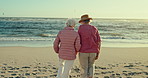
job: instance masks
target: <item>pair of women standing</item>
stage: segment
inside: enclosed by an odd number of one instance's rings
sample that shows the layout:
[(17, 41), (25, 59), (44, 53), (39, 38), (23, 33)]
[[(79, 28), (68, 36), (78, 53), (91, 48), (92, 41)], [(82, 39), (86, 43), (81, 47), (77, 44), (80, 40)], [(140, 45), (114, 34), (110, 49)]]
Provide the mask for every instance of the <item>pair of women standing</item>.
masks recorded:
[(96, 27), (89, 24), (92, 19), (91, 17), (90, 19), (88, 15), (83, 15), (82, 17), (81, 15), (81, 20), (78, 22), (82, 24), (79, 27), (79, 28), (78, 32), (74, 31), (74, 28), (76, 23), (74, 19), (68, 19), (66, 25), (68, 26), (63, 29), (65, 30), (61, 30), (58, 34), (54, 42), (54, 48), (55, 52), (59, 54), (59, 66), (58, 71), (57, 78), (68, 78), (70, 69), (71, 69), (75, 59), (76, 59), (77, 52), (79, 52), (79, 58), (81, 69), (81, 78), (93, 78), (94, 70), (94, 63), (97, 58), (98, 60), (98, 56), (100, 51), (101, 41), (99, 33), (97, 28)]

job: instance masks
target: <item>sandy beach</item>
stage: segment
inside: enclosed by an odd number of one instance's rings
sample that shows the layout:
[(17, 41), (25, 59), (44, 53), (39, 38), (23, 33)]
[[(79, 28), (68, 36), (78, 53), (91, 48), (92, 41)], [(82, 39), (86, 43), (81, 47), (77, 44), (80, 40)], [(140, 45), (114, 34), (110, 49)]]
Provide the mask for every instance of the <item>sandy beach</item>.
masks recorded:
[[(55, 78), (57, 71), (58, 57), (56, 53), (54, 52), (52, 47), (0, 47), (0, 78)], [(93, 78), (148, 78), (148, 48), (115, 48), (103, 47), (101, 50), (101, 52), (99, 60), (96, 61), (95, 68), (95, 77)], [(79, 78), (80, 76), (80, 68), (78, 60), (78, 58), (77, 58), (72, 69), (70, 76), (70, 78)]]

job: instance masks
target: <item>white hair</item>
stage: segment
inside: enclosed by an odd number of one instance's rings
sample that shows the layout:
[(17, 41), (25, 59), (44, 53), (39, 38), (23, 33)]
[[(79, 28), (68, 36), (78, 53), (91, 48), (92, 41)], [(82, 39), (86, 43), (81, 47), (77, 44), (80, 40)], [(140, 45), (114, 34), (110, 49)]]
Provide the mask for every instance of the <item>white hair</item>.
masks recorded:
[(75, 26), (76, 22), (75, 19), (71, 18), (67, 19), (66, 25), (69, 26)]

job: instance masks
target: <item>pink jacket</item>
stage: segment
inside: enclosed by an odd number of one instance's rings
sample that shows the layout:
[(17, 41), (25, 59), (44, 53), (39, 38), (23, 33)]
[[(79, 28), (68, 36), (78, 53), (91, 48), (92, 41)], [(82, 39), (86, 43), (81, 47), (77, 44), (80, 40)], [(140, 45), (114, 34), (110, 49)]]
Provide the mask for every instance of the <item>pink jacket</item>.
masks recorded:
[(80, 44), (80, 39), (79, 34), (75, 31), (74, 30), (72, 27), (65, 27), (63, 31), (62, 29), (58, 34), (54, 42), (54, 48), (55, 52), (59, 54), (59, 58), (66, 60), (72, 60), (76, 59), (76, 55), (79, 50), (81, 45)]
[(81, 43), (81, 47), (80, 52), (83, 53), (99, 53), (100, 51), (100, 47), (98, 46), (101, 41), (101, 40), (98, 30), (95, 26), (84, 24), (86, 25), (80, 25), (79, 28), (78, 32), (80, 36)]

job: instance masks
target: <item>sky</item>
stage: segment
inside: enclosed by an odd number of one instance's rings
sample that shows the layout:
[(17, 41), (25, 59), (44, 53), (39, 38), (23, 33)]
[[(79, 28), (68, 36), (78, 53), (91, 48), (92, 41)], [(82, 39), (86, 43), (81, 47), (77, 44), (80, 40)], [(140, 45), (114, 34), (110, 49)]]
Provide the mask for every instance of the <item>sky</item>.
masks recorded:
[(78, 18), (82, 15), (84, 14), (88, 14), (91, 16), (89, 17), (98, 18), (133, 18), (144, 19), (148, 19), (148, 9), (147, 11), (148, 5), (148, 0), (0, 0), (0, 17), (42, 17), (61, 18)]

